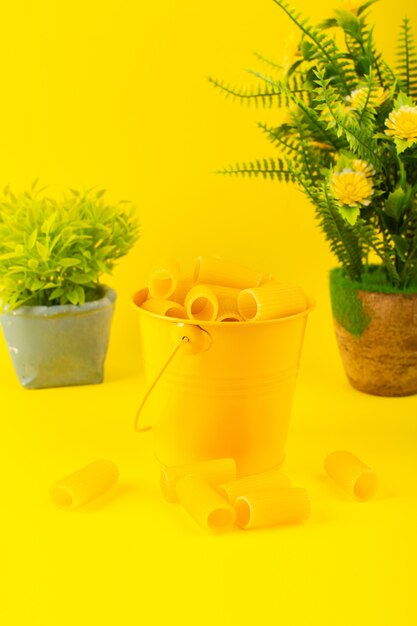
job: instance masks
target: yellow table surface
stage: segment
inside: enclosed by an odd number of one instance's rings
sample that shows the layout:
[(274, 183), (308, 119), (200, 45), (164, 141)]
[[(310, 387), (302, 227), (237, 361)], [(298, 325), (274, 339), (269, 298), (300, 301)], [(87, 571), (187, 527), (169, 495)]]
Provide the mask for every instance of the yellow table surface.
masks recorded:
[[(323, 626), (349, 624), (407, 626), (416, 623), (417, 491), (416, 397), (398, 399), (367, 396), (349, 388), (335, 349), (327, 346), (325, 354), (313, 359), (318, 342), (313, 319), (307, 337), (292, 416), (285, 468), (296, 486), (306, 486), (312, 498), (312, 515), (304, 525), (232, 532), (214, 537), (201, 530), (179, 505), (166, 503), (159, 490), (159, 474), (152, 448), (152, 434), (134, 434), (131, 422), (144, 387), (139, 365), (133, 362), (122, 365), (110, 350), (104, 385), (31, 391), (19, 387), (2, 341), (0, 390), (3, 408), (0, 423), (2, 493), (0, 546), (1, 560), (0, 623), (9, 626), (24, 624), (33, 626), (171, 624), (274, 624)], [(112, 491), (84, 509), (69, 513), (53, 507), (47, 491), (54, 481), (97, 458), (111, 458), (120, 468), (120, 482)], [(381, 485), (374, 500), (362, 503), (352, 501), (325, 477), (321, 463), (328, 452), (341, 448), (351, 450), (377, 470)]]
[[(119, 265), (113, 282), (120, 296), (103, 386), (27, 391), (18, 385), (4, 343), (0, 339), (0, 521), (0, 626), (254, 625), (259, 626), (414, 626), (417, 622), (417, 460), (417, 397), (396, 399), (369, 397), (348, 387), (333, 340), (328, 302), (323, 305), (327, 269), (334, 264), (308, 202), (291, 186), (263, 180), (234, 180), (212, 174), (229, 163), (279, 156), (256, 126), (257, 122), (281, 123), (275, 108), (249, 109), (221, 96), (205, 78), (211, 76), (247, 88), (258, 84), (244, 69), (270, 71), (253, 57), (252, 50), (280, 63), (294, 48), (291, 23), (273, 1), (234, 0), (138, 2), (18, 0), (2, 3), (1, 38), (3, 96), (1, 100), (1, 183), (21, 191), (37, 176), (54, 190), (97, 185), (108, 190), (112, 199), (132, 199), (137, 206), (144, 233), (135, 251)], [(142, 286), (156, 254), (192, 260), (199, 254), (218, 255), (302, 285), (320, 303), (308, 326), (288, 441), (285, 468), (295, 485), (306, 486), (312, 497), (312, 516), (305, 524), (212, 536), (204, 533), (180, 507), (163, 501), (151, 435), (133, 433), (133, 418), (144, 389), (128, 296)], [(48, 496), (50, 484), (99, 457), (113, 460), (120, 469), (120, 483), (101, 500), (76, 513), (55, 509)], [(364, 503), (351, 502), (322, 473), (324, 455), (341, 447), (350, 450), (376, 469), (382, 483), (374, 500)], [(416, 0), (385, 1), (372, 6), (372, 19), (382, 51), (392, 63), (398, 29), (404, 14), (417, 24)], [(332, 14), (335, 0), (296, 0), (293, 5), (316, 23)]]

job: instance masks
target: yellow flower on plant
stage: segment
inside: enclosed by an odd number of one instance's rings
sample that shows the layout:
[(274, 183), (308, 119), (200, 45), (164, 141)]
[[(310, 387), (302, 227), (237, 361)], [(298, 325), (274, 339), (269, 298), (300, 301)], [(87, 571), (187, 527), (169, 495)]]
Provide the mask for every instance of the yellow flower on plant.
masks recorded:
[(404, 140), (417, 140), (417, 107), (415, 106), (403, 105), (397, 110), (390, 113), (388, 118), (384, 121), (387, 128), (385, 132), (387, 135)]
[[(368, 92), (368, 87), (361, 87), (352, 91), (350, 95), (346, 97), (346, 99), (352, 109), (358, 109), (362, 108), (364, 99), (366, 100)], [(373, 105), (377, 108), (382, 105), (389, 96), (388, 92), (387, 92), (381, 87), (372, 90), (371, 97), (371, 101)]]
[(334, 197), (338, 200), (340, 204), (352, 207), (359, 205), (366, 206), (370, 204), (373, 188), (370, 178), (361, 171), (356, 171), (346, 168), (340, 172), (333, 173), (331, 180), (331, 190)]
[(351, 12), (355, 15), (357, 15), (358, 10), (361, 5), (361, 3), (356, 1), (355, 2), (351, 0), (346, 0), (340, 4), (340, 9)]
[(371, 177), (375, 174), (375, 170), (372, 164), (371, 164), (364, 160), (359, 159), (355, 159), (352, 163), (353, 170), (356, 172), (360, 172), (364, 173), (366, 177)]

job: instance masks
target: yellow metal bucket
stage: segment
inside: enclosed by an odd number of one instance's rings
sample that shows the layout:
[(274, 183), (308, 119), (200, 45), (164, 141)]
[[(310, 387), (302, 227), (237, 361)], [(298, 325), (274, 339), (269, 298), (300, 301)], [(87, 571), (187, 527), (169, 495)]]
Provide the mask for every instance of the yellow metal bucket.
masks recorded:
[(151, 386), (140, 408), (138, 430), (153, 429), (155, 452), (159, 461), (166, 466), (180, 465), (218, 458), (230, 457), (235, 459), (239, 476), (248, 475), (279, 467), (284, 461), (286, 440), (301, 351), (307, 318), (314, 305), (311, 300), (306, 311), (289, 317), (269, 321), (253, 322), (198, 322), (161, 316), (139, 308), (147, 298), (148, 290), (144, 288), (133, 296), (133, 304), (139, 315), (139, 319), (146, 380)]

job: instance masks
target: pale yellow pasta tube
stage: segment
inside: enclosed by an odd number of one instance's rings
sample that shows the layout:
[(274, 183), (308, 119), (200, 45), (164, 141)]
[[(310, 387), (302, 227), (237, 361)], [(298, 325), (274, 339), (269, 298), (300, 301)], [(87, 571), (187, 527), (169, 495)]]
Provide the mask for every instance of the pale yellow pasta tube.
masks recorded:
[(180, 271), (179, 264), (175, 259), (166, 259), (157, 264), (153, 269), (150, 274), (148, 282), (149, 294), (151, 298), (168, 300), (176, 289), (179, 278)]
[(237, 303), (237, 299), (227, 298), (220, 298), (218, 312), (216, 320), (222, 322), (238, 322), (243, 320), (238, 310)]
[(202, 476), (188, 475), (183, 477), (178, 481), (176, 489), (179, 503), (184, 507), (195, 521), (204, 529), (211, 532), (220, 532), (229, 529), (234, 523), (236, 515), (232, 505), (219, 495), (219, 494)]
[(261, 281), (259, 285), (259, 286), (273, 282), (277, 282), (276, 281), (273, 275), (269, 273), (267, 274), (263, 274), (262, 277)]
[(218, 313), (219, 305), (218, 297), (211, 288), (205, 285), (194, 285), (186, 295), (184, 304), (188, 319), (204, 321), (212, 321), (216, 319)]
[(221, 286), (212, 284), (205, 285), (208, 287), (215, 293), (219, 300), (222, 299), (228, 298), (237, 300), (241, 290), (236, 288), (230, 287)]
[(168, 300), (159, 300), (151, 299), (144, 302), (140, 307), (150, 312), (155, 313), (159, 315), (178, 318), (182, 319), (186, 319), (187, 315), (184, 306), (174, 301)]
[(263, 275), (255, 271), (231, 262), (226, 261), (221, 258), (200, 256), (197, 261), (195, 269), (195, 281), (199, 283), (210, 284), (232, 287), (242, 289), (249, 287), (256, 287), (262, 282)]
[(170, 297), (170, 299), (180, 304), (184, 305), (186, 295), (189, 291), (195, 284), (195, 282), (190, 280), (179, 280), (177, 284), (176, 288), (174, 292)]
[(328, 475), (334, 480), (349, 494), (359, 500), (369, 500), (374, 494), (378, 486), (378, 478), (374, 471), (351, 453), (346, 451), (335, 451), (327, 456), (324, 462), (324, 467)]
[(240, 528), (248, 529), (279, 524), (290, 524), (299, 523), (306, 520), (310, 513), (310, 501), (306, 490), (302, 488), (271, 488), (267, 490), (255, 491), (237, 497), (234, 503), (236, 514), (236, 523)]
[(160, 481), (162, 492), (167, 500), (173, 502), (177, 502), (176, 487), (178, 480), (187, 475), (195, 475), (203, 477), (211, 486), (217, 486), (222, 483), (226, 483), (236, 478), (236, 464), (233, 458), (222, 458), (220, 459), (215, 459), (179, 466), (165, 467), (161, 470)]
[(110, 489), (118, 481), (118, 469), (113, 463), (107, 460), (97, 460), (57, 482), (50, 488), (50, 495), (53, 502), (56, 506), (66, 510), (73, 510), (87, 503)]
[(287, 488), (292, 485), (288, 477), (280, 470), (273, 470), (237, 479), (219, 486), (219, 492), (227, 497), (232, 504), (233, 504), (237, 497), (249, 493), (271, 489)]
[(216, 295), (218, 299), (218, 311), (216, 319), (218, 321), (244, 321), (238, 311), (237, 302), (240, 291), (240, 289), (209, 284), (208, 286)]
[(256, 288), (242, 290), (238, 298), (238, 306), (239, 312), (245, 321), (255, 321), (275, 319), (292, 315), (305, 311), (308, 305), (307, 298), (302, 289), (296, 285), (281, 283), (269, 283)]

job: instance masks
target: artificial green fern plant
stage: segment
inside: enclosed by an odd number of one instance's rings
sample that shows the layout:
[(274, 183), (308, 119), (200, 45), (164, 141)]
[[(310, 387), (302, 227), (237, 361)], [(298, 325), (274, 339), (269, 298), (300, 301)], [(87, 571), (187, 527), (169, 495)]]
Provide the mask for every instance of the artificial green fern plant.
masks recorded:
[(88, 301), (99, 299), (104, 294), (100, 280), (102, 275), (111, 273), (117, 261), (131, 249), (139, 235), (139, 228), (133, 205), (121, 203), (114, 205), (105, 201), (104, 190), (80, 192), (74, 189), (60, 201), (45, 195), (37, 189), (35, 183), (30, 191), (16, 195), (6, 188), (0, 202), (0, 313), (6, 306), (8, 311), (23, 306), (46, 306), (72, 304), (81, 305)]
[(376, 273), (379, 286), (383, 282), (394, 289), (403, 290), (417, 285), (417, 55), (408, 19), (404, 18), (399, 35), (397, 65), (393, 71), (376, 47), (371, 26), (367, 22), (367, 9), (377, 0), (370, 0), (351, 10), (336, 9), (333, 16), (315, 27), (283, 0), (273, 0), (299, 29), (301, 36), (291, 64), (285, 69), (258, 55), (258, 59), (269, 67), (270, 74), (251, 72), (260, 82), (253, 88), (243, 89), (210, 79), (223, 92), (243, 102), (252, 102), (256, 105), (287, 107), (287, 120), (275, 126), (260, 123), (259, 127), (280, 152), (279, 158), (258, 160), (225, 168), (220, 172), (229, 175), (256, 176), (297, 183), (315, 207), (319, 223), (346, 276), (357, 282), (369, 281), (369, 276)]

